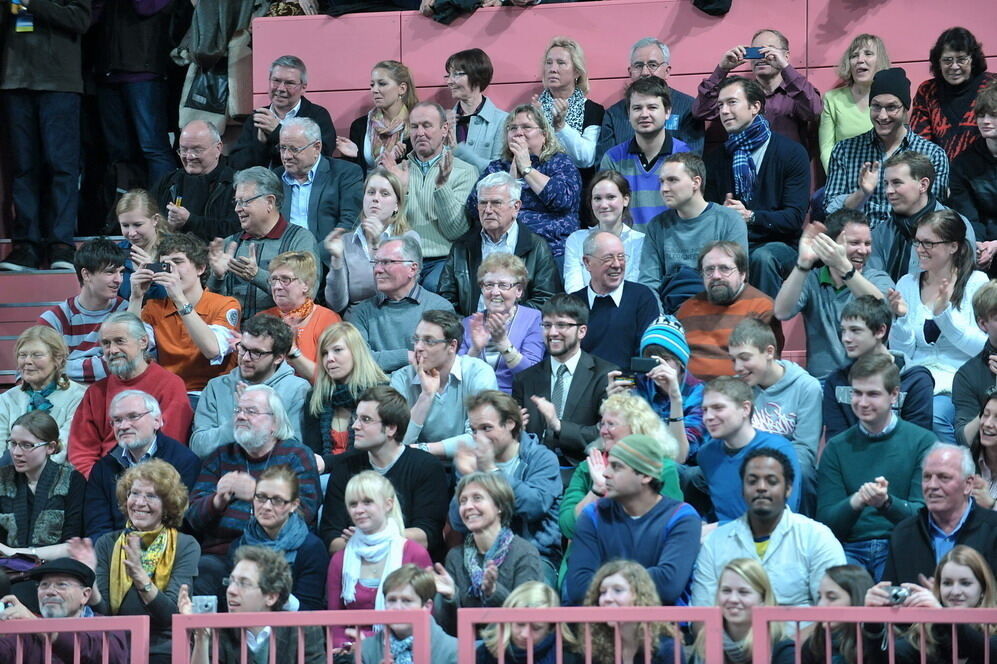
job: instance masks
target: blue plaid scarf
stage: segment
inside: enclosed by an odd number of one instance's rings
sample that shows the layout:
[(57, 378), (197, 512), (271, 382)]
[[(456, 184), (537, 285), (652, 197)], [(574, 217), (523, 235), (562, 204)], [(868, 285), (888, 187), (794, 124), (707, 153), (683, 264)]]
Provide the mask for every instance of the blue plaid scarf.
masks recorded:
[(757, 168), (750, 154), (763, 145), (771, 136), (770, 125), (763, 115), (758, 115), (752, 123), (741, 132), (729, 136), (724, 145), (728, 153), (732, 155), (732, 170), (734, 181), (734, 197), (742, 202), (749, 202), (753, 195), (753, 188), (757, 174)]

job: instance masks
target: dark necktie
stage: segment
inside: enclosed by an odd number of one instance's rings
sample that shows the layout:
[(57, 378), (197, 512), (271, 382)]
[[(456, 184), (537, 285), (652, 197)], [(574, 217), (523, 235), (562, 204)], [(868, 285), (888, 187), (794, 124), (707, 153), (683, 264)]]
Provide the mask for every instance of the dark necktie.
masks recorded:
[(554, 384), (551, 394), (551, 400), (555, 408), (558, 418), (562, 416), (564, 397), (564, 377), (567, 372), (567, 367), (561, 363), (558, 367)]

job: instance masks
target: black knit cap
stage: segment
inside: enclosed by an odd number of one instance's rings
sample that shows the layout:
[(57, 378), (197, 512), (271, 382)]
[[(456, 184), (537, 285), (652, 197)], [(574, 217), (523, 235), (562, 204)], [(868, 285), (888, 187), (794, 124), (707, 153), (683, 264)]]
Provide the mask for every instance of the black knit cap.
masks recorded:
[(892, 94), (899, 98), (905, 109), (911, 109), (911, 84), (904, 69), (899, 67), (893, 67), (876, 72), (869, 93), (870, 100), (881, 94)]

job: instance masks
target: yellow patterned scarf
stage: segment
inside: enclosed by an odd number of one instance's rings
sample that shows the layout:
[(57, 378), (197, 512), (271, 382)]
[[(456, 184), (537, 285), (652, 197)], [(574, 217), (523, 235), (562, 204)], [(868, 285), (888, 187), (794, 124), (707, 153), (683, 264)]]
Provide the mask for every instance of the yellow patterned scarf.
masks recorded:
[(124, 597), (133, 584), (125, 565), (125, 552), (129, 534), (133, 533), (139, 536), (142, 551), (141, 562), (143, 568), (160, 591), (164, 591), (168, 585), (175, 560), (178, 534), (177, 529), (161, 527), (153, 531), (143, 532), (131, 530), (130, 522), (119, 536), (114, 546), (109, 573), (111, 615), (117, 615)]

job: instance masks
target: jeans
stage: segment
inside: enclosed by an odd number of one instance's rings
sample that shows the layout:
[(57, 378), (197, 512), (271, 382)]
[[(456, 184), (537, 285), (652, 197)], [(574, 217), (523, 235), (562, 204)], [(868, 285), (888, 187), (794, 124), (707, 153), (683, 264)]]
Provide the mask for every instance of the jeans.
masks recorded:
[[(76, 229), (79, 204), (80, 146), (81, 142), (80, 121), (81, 95), (76, 93), (17, 90), (3, 92), (0, 97), (9, 139), (12, 186), (11, 197), (14, 204), (15, 214), (9, 234), (14, 242), (32, 242), (36, 244), (56, 242), (72, 244)], [(50, 218), (51, 224), (43, 223)]]
[[(872, 539), (870, 540), (842, 543), (847, 562), (865, 568), (877, 584), (882, 580), (886, 559), (889, 549), (889, 539)], [(888, 581), (897, 582), (896, 578)]]
[(797, 248), (776, 240), (763, 243), (754, 243), (750, 246), (749, 271), (749, 283), (771, 297), (775, 298), (781, 286), (795, 265), (798, 257)]
[(941, 442), (956, 444), (955, 431), (954, 427), (955, 421), (955, 408), (950, 394), (939, 394), (934, 396), (933, 401), (933, 415), (932, 430)]
[(434, 293), (438, 292), (440, 278), (442, 274), (447, 257), (441, 257), (437, 258), (425, 258), (421, 269), (420, 282), (422, 287)]
[(98, 104), (101, 124), (110, 163), (130, 163), (145, 164), (148, 176), (147, 187), (151, 188), (163, 176), (174, 171), (177, 163), (168, 139), (167, 106), (167, 85), (164, 79), (134, 82), (108, 83), (98, 86)]

